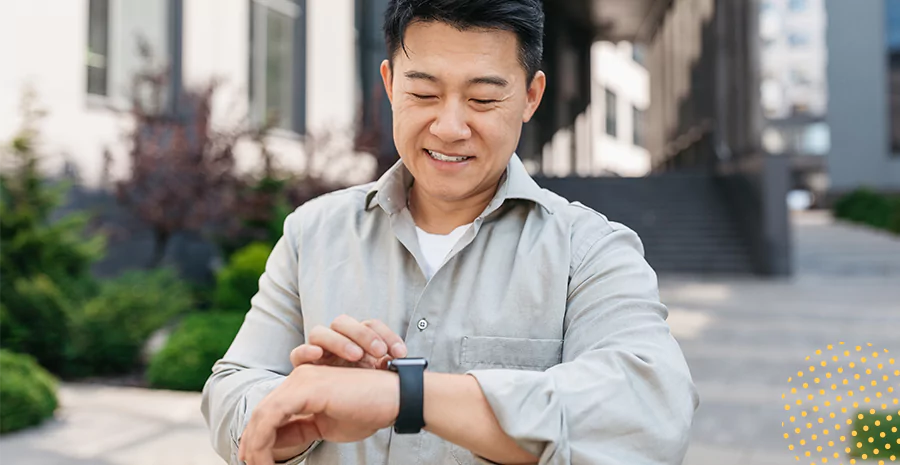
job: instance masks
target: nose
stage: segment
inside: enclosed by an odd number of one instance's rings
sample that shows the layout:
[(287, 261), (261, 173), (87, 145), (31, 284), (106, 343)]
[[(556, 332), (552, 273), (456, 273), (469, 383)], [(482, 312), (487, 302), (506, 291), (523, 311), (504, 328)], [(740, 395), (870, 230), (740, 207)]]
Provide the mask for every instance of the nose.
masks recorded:
[(466, 111), (464, 106), (455, 102), (448, 102), (440, 108), (437, 116), (430, 127), (430, 132), (444, 142), (449, 143), (467, 139), (471, 137), (471, 130), (466, 120)]

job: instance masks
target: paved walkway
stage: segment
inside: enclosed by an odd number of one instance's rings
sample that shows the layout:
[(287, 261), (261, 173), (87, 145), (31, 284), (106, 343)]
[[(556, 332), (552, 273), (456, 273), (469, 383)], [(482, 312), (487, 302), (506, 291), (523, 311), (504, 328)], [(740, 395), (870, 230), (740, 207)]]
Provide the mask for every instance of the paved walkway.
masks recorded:
[(67, 384), (60, 388), (60, 401), (63, 407), (57, 413), (55, 419), (38, 428), (5, 436), (0, 441), (0, 463), (14, 465), (220, 465), (224, 463), (211, 449), (205, 424), (199, 410), (199, 394), (89, 385)]
[[(788, 450), (781, 424), (786, 418), (781, 395), (788, 390), (788, 378), (805, 367), (805, 357), (843, 341), (852, 346), (870, 343), (900, 359), (900, 239), (865, 228), (834, 222), (829, 216), (817, 213), (805, 213), (793, 217), (796, 275), (789, 280), (744, 279), (704, 280), (681, 277), (661, 277), (661, 295), (671, 310), (670, 323), (684, 350), (702, 398), (695, 420), (692, 444), (684, 465), (753, 465), (796, 464), (795, 453)], [(849, 463), (843, 456), (829, 463)], [(900, 389), (900, 377), (889, 382)]]
[[(671, 310), (670, 323), (685, 352), (703, 400), (696, 417), (692, 444), (684, 465), (768, 465), (797, 463), (781, 435), (784, 413), (781, 396), (786, 389), (788, 376), (803, 368), (805, 356), (839, 341), (861, 345), (869, 342), (900, 356), (900, 239), (859, 227), (836, 224), (826, 215), (806, 214), (794, 218), (797, 276), (787, 280), (741, 279), (712, 279), (677, 276), (661, 276), (661, 294)], [(57, 465), (222, 465), (211, 449), (199, 408), (199, 394), (65, 384), (61, 392), (62, 408), (55, 419), (40, 428), (0, 438), (0, 461), (4, 464)]]

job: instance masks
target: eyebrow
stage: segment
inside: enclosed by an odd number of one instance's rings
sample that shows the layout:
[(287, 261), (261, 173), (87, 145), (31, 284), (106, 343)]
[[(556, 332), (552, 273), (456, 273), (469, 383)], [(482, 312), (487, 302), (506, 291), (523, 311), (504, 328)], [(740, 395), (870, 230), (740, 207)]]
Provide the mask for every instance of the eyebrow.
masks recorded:
[[(468, 85), (477, 85), (481, 84), (486, 85), (490, 85), (498, 87), (506, 87), (510, 84), (507, 80), (499, 76), (488, 75), (490, 76), (482, 76), (473, 78), (468, 81)], [(409, 71), (404, 74), (407, 79), (424, 80), (436, 83), (440, 81), (437, 77), (427, 73), (419, 71)]]

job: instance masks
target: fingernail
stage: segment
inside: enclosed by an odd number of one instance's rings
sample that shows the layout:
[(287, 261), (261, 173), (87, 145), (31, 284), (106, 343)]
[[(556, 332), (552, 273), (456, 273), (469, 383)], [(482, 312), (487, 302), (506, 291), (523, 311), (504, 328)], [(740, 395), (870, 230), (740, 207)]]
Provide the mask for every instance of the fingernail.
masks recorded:
[(386, 355), (387, 351), (386, 344), (380, 340), (375, 339), (371, 345), (371, 350), (373, 355), (379, 357)]
[(392, 352), (396, 357), (400, 358), (404, 358), (407, 354), (407, 350), (404, 344), (400, 343), (397, 343), (392, 346)]
[(351, 343), (346, 346), (346, 350), (348, 355), (352, 358), (356, 359), (360, 359), (363, 355), (363, 351), (356, 345)]

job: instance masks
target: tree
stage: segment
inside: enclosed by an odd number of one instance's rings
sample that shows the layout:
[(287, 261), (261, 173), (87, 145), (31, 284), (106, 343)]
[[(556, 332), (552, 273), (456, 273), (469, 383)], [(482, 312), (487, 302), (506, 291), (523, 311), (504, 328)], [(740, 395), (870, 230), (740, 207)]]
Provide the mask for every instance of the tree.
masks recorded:
[(94, 292), (96, 284), (90, 274), (90, 266), (103, 255), (104, 238), (96, 235), (88, 240), (86, 232), (88, 217), (82, 214), (72, 214), (51, 222), (51, 215), (61, 203), (66, 185), (52, 185), (42, 178), (39, 168), (40, 158), (37, 153), (38, 139), (37, 125), (43, 113), (35, 108), (33, 92), (28, 92), (23, 102), (23, 126), (16, 136), (4, 158), (4, 168), (0, 181), (0, 291), (0, 345), (13, 351), (31, 354), (45, 367), (58, 374), (66, 367), (69, 336), (68, 313)]
[[(226, 217), (235, 200), (238, 182), (234, 174), (234, 146), (243, 133), (239, 130), (226, 131), (214, 130), (210, 123), (212, 97), (219, 84), (212, 82), (202, 89), (184, 93), (178, 100), (177, 113), (166, 106), (167, 69), (154, 69), (149, 67), (136, 76), (133, 83), (131, 109), (133, 128), (129, 135), (131, 145), (129, 153), (130, 176), (116, 185), (118, 198), (152, 229), (154, 237), (154, 247), (150, 267), (155, 268), (161, 264), (169, 242), (174, 235), (181, 232), (200, 232)], [(141, 53), (148, 64), (152, 55), (146, 46), (141, 46)]]

